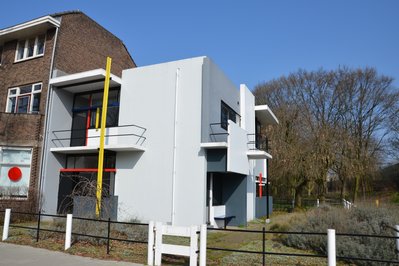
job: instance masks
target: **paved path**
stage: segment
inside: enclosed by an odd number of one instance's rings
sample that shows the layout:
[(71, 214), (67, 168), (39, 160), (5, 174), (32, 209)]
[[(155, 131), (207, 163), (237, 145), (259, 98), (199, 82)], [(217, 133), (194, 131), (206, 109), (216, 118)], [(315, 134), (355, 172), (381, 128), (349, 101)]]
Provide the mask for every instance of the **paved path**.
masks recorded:
[(138, 266), (141, 264), (134, 264), (134, 263), (110, 261), (100, 260), (84, 257), (70, 255), (65, 253), (54, 251), (50, 251), (45, 249), (35, 248), (28, 246), (0, 243), (0, 266), (17, 266), (21, 265), (38, 266), (92, 266), (96, 265), (101, 266), (106, 266), (110, 265), (117, 266)]

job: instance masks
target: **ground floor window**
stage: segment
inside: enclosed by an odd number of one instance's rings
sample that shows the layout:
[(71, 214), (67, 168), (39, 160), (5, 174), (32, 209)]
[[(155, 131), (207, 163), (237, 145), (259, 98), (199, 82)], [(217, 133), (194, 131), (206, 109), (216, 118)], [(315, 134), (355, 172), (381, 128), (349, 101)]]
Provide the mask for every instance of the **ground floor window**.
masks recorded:
[[(80, 154), (76, 155), (68, 155), (65, 164), (66, 168), (60, 169), (58, 199), (58, 213), (74, 213), (86, 216), (86, 213), (90, 213), (94, 211), (96, 194), (97, 189), (98, 159), (98, 154)], [(116, 153), (107, 151), (104, 155), (104, 169), (102, 183), (102, 197), (105, 203), (106, 201), (114, 196), (115, 176), (116, 171), (115, 167), (116, 159)], [(104, 210), (104, 205), (102, 205), (102, 211), (109, 212), (111, 210)]]
[(29, 148), (0, 147), (0, 197), (5, 198), (9, 197), (14, 198), (27, 198), (28, 194), (30, 180), (31, 166), (32, 150), (33, 149)]

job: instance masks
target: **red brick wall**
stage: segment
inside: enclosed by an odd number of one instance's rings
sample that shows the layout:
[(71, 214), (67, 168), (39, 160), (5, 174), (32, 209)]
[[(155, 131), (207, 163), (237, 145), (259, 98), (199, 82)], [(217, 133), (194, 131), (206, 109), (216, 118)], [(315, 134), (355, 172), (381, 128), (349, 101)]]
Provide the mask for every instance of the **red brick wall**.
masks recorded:
[(109, 56), (112, 58), (112, 67), (111, 72), (116, 75), (121, 76), (122, 70), (135, 67), (135, 65), (124, 45), (120, 40), (94, 21), (82, 13), (73, 13), (62, 16), (61, 25), (57, 42), (55, 65), (56, 68), (69, 74), (100, 68), (105, 69), (106, 61), (106, 57)]
[[(30, 59), (25, 61), (15, 62), (15, 56), (17, 44), (17, 40), (15, 40), (5, 43), (3, 47), (3, 59), (0, 68), (0, 146), (14, 146), (29, 147), (33, 149), (32, 154), (32, 158), (30, 182), (30, 189), (28, 195), (28, 199), (18, 200), (0, 200), (0, 209), (11, 207), (16, 210), (25, 211), (35, 211), (37, 199), (37, 191), (39, 183), (39, 173), (45, 110), (46, 98), (55, 33), (55, 28), (47, 31), (46, 38), (45, 51), (43, 56)], [(42, 87), (40, 107), (40, 114), (11, 114), (5, 113), (7, 100), (8, 90), (10, 88), (40, 82), (42, 82)]]

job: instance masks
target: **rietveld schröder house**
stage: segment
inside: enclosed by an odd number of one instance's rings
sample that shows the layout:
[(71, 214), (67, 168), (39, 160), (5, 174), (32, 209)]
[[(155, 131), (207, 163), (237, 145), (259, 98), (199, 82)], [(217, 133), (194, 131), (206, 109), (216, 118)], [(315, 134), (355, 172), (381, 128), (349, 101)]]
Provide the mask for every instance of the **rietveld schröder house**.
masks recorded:
[[(107, 113), (107, 123), (105, 143), (105, 157), (103, 185), (110, 201), (109, 206), (118, 220), (128, 220), (134, 218), (144, 221), (154, 220), (177, 225), (186, 225), (208, 223), (218, 227), (219, 217), (232, 216), (229, 225), (239, 225), (265, 214), (265, 197), (259, 198), (256, 193), (260, 174), (265, 182), (267, 162), (271, 157), (267, 152), (267, 146), (260, 134), (261, 128), (279, 122), (267, 105), (256, 106), (254, 96), (244, 84), (238, 89), (208, 57), (195, 58), (123, 70), (121, 78), (112, 74)], [(74, 212), (77, 207), (79, 195), (85, 189), (78, 189), (81, 179), (94, 180), (96, 175), (100, 132), (97, 128), (102, 105), (103, 85), (105, 74), (103, 68), (80, 73), (52, 78), (47, 126), (45, 161), (43, 172), (45, 177), (41, 189), (43, 196), (42, 210), (48, 213)]]

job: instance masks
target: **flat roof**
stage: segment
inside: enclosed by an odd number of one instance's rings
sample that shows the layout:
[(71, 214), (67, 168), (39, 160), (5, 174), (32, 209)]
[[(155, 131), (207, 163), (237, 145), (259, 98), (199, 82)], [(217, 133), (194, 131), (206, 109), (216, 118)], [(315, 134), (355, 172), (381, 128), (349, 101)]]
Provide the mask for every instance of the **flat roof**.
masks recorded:
[[(89, 91), (97, 88), (101, 88), (104, 83), (106, 75), (106, 71), (103, 69), (97, 69), (63, 76), (50, 79), (49, 84), (60, 89), (63, 89), (75, 93)], [(111, 74), (110, 87), (120, 86), (122, 82), (118, 76)]]
[(268, 106), (269, 105), (259, 105), (255, 106), (255, 115), (258, 120), (264, 125), (269, 124), (279, 124), (279, 122), (277, 118), (272, 111)]
[(20, 39), (35, 35), (46, 32), (48, 29), (58, 27), (60, 26), (60, 21), (56, 19), (48, 15), (32, 20), (10, 27), (0, 30), (0, 45), (8, 41), (16, 39)]

